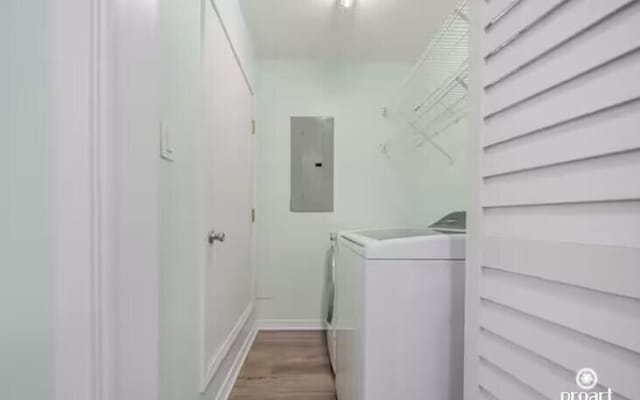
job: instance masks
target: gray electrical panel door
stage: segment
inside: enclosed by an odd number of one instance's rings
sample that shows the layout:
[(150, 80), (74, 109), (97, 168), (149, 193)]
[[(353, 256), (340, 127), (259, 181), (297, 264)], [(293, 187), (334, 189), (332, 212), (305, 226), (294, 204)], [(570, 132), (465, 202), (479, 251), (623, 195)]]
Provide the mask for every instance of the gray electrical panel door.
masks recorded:
[(291, 197), (290, 208), (292, 212), (332, 212), (334, 207), (334, 119), (330, 117), (291, 117)]

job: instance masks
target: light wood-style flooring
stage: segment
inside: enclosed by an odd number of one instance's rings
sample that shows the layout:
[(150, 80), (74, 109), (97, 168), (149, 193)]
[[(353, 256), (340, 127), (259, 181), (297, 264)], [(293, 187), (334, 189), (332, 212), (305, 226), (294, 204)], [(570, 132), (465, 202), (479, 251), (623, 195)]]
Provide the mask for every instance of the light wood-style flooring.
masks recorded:
[(274, 400), (278, 399), (289, 400), (336, 400), (334, 381), (326, 347), (324, 332), (316, 331), (295, 332), (291, 331), (264, 331), (259, 333), (241, 371), (231, 395), (231, 400)]

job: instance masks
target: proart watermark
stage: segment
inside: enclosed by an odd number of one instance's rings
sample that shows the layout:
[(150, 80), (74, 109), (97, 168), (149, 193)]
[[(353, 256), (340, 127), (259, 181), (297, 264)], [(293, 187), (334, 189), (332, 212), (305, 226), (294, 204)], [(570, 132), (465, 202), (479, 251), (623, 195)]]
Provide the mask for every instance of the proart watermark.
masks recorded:
[(576, 384), (583, 391), (561, 392), (561, 400), (612, 400), (612, 389), (610, 388), (603, 392), (592, 390), (598, 385), (598, 377), (596, 371), (590, 368), (582, 368), (576, 375)]

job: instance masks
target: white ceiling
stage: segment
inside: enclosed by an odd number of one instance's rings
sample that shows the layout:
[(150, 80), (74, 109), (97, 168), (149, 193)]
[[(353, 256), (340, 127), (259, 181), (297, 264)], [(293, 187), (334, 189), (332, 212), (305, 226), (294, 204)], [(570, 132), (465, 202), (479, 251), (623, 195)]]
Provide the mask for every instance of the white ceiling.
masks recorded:
[(455, 0), (355, 0), (355, 6), (347, 11), (337, 5), (338, 0), (240, 0), (253, 41), (257, 59), (329, 60), (405, 62), (415, 62), (450, 11), (455, 7)]

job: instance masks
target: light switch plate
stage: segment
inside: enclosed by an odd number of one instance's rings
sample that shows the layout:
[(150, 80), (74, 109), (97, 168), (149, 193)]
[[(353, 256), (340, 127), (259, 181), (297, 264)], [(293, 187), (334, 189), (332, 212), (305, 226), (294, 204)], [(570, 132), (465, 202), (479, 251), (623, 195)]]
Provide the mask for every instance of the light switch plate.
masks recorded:
[(173, 149), (171, 134), (168, 125), (162, 122), (160, 124), (160, 157), (165, 160), (172, 162), (175, 160), (174, 155), (174, 147)]

